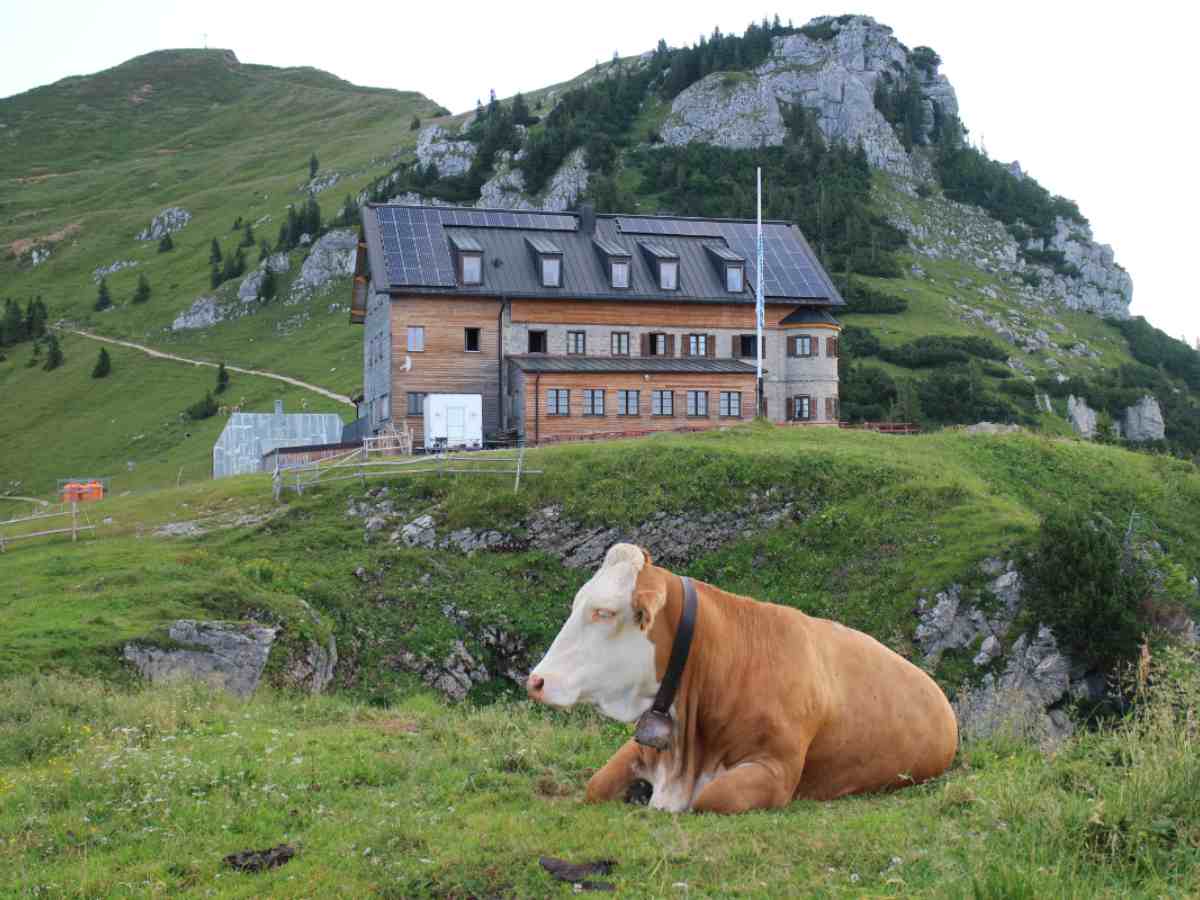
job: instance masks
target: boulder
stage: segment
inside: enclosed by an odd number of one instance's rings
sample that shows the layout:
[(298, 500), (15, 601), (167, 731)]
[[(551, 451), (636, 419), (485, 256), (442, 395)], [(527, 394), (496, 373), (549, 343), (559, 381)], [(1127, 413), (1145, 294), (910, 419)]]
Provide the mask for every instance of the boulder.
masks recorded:
[(31, 267), (36, 267), (48, 260), (51, 254), (51, 248), (47, 247), (36, 247), (30, 251), (30, 261)]
[(150, 224), (137, 235), (137, 240), (144, 241), (159, 240), (167, 234), (176, 233), (184, 228), (192, 218), (192, 214), (187, 210), (181, 207), (171, 207), (163, 210), (153, 218)]
[(260, 268), (253, 271), (243, 278), (238, 289), (238, 299), (244, 303), (252, 302), (258, 298), (262, 283), (265, 273), (265, 269)]
[(259, 625), (214, 621), (178, 620), (169, 627), (168, 634), (172, 641), (185, 646), (168, 649), (132, 641), (125, 646), (123, 656), (150, 682), (160, 682), (191, 678), (202, 680), (241, 696), (248, 696), (254, 691), (260, 680), (278, 629)]
[(1076, 432), (1083, 437), (1089, 439), (1093, 438), (1097, 432), (1097, 416), (1096, 411), (1091, 409), (1084, 398), (1077, 398), (1072, 394), (1068, 398), (1068, 418)]
[(171, 328), (173, 332), (206, 328), (223, 321), (224, 317), (215, 298), (210, 296), (201, 296), (188, 309), (177, 316), (172, 323)]
[(134, 260), (120, 260), (114, 262), (107, 266), (99, 267), (93, 270), (93, 280), (96, 285), (104, 278), (122, 270), (138, 266), (138, 262)]
[(433, 519), (428, 515), (424, 515), (407, 524), (398, 532), (400, 541), (410, 547), (416, 547), (433, 548), (436, 538)]
[(1136, 404), (1125, 409), (1122, 425), (1122, 433), (1126, 439), (1132, 442), (1141, 442), (1161, 440), (1165, 439), (1165, 424), (1162, 412), (1157, 400), (1152, 395), (1145, 395)]
[(283, 668), (281, 677), (286, 686), (302, 690), (311, 694), (322, 693), (332, 681), (338, 658), (335, 638), (331, 635), (325, 644), (312, 640), (305, 642), (302, 648), (292, 650)]
[(353, 274), (358, 240), (356, 231), (349, 229), (341, 229), (328, 232), (313, 244), (291, 289), (291, 300), (294, 302), (314, 294), (336, 278)]

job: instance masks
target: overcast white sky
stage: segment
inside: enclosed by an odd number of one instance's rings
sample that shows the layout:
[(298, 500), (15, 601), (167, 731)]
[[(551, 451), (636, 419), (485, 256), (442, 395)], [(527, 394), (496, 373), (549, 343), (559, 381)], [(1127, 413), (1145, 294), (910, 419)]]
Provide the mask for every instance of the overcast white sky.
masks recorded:
[(1199, 207), (1193, 151), (1198, 80), (1193, 56), (1199, 9), (1189, 2), (1124, 4), (1014, 0), (998, 3), (855, 0), (847, 6), (802, 1), (758, 8), (714, 0), (679, 2), (615, 0), (592, 4), (558, 2), (356, 2), (340, 5), (203, 0), (62, 1), (51, 4), (0, 0), (0, 98), (70, 75), (91, 73), (155, 49), (203, 46), (231, 48), (243, 62), (315, 66), (359, 84), (419, 91), (457, 112), (470, 108), (493, 87), (500, 97), (570, 78), (596, 61), (642, 52), (664, 37), (672, 46), (688, 43), (715, 27), (740, 32), (751, 18), (776, 14), (799, 25), (815, 15), (862, 11), (891, 26), (903, 43), (934, 47), (958, 93), (964, 121), (995, 159), (1016, 159), (1049, 190), (1076, 199), (1099, 240), (1110, 243), (1135, 282), (1133, 310), (1175, 336), (1200, 337), (1191, 229)]

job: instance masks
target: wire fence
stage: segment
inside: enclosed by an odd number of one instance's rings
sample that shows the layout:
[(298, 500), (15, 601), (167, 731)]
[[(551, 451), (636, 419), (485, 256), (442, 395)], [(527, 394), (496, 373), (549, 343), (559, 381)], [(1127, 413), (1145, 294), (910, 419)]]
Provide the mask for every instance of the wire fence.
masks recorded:
[[(70, 534), (73, 542), (77, 541), (81, 533), (94, 532), (96, 528), (76, 501), (41, 511), (36, 511), (27, 516), (13, 518), (0, 521), (0, 553), (6, 552), (8, 543), (22, 540), (60, 535)], [(70, 519), (70, 526), (47, 528), (42, 527), (58, 520)], [(82, 517), (83, 524), (79, 524)]]

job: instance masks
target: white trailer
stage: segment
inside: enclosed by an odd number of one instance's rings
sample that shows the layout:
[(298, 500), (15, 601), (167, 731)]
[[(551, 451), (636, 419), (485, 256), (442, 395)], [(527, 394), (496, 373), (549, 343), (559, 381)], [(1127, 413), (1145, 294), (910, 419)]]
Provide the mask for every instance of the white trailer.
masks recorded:
[(434, 450), (440, 447), (478, 449), (483, 447), (482, 396), (478, 394), (430, 394), (426, 396), (424, 406), (424, 446), (427, 451)]

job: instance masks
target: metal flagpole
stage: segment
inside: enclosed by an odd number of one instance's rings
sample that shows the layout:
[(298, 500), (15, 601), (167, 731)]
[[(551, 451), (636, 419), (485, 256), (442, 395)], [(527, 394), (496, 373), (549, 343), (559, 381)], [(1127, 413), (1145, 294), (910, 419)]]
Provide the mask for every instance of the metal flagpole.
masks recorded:
[(756, 251), (756, 361), (756, 416), (765, 416), (765, 402), (763, 380), (763, 336), (765, 316), (763, 290), (763, 256), (762, 217), (762, 193), (761, 166), (756, 169), (757, 193), (757, 228)]

